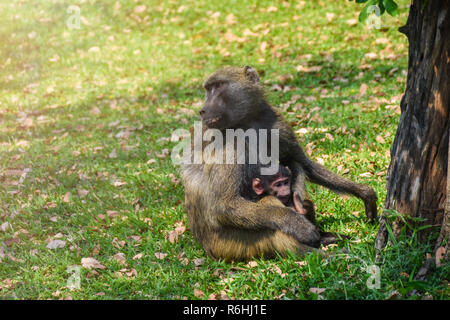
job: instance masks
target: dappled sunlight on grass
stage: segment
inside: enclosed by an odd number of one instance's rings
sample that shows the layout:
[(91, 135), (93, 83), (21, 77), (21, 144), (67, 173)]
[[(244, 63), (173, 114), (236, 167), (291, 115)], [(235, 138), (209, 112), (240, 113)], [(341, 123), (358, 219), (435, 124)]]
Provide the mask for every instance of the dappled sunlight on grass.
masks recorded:
[[(72, 298), (77, 299), (133, 298), (148, 299), (215, 298), (304, 299), (329, 298), (385, 298), (401, 285), (396, 278), (402, 272), (413, 273), (417, 266), (392, 263), (383, 277), (381, 290), (368, 290), (361, 261), (344, 258), (327, 262), (310, 255), (303, 261), (293, 256), (286, 259), (260, 260), (249, 264), (212, 261), (191, 237), (184, 206), (184, 191), (177, 171), (170, 162), (171, 133), (178, 128), (188, 128), (197, 120), (203, 99), (202, 81), (211, 72), (223, 65), (252, 65), (259, 71), (271, 103), (280, 108), (310, 157), (343, 176), (376, 188), (381, 206), (385, 195), (385, 174), (399, 116), (398, 107), (404, 88), (407, 64), (407, 40), (395, 30), (406, 21), (405, 0), (399, 18), (383, 17), (383, 29), (370, 31), (364, 25), (355, 23), (360, 7), (349, 1), (331, 2), (311, 1), (247, 4), (239, 1), (185, 2), (181, 5), (172, 1), (73, 1), (80, 9), (80, 27), (69, 29), (68, 2), (40, 1), (1, 2), (0, 7), (0, 145), (0, 295), (5, 298), (46, 299)], [(308, 186), (319, 215), (318, 222), (321, 228), (350, 236), (329, 251), (345, 247), (367, 264), (373, 261), (373, 240), (378, 227), (365, 221), (363, 204), (356, 199), (342, 198), (317, 186)], [(82, 266), (80, 289), (70, 290), (66, 284), (69, 266)], [(445, 283), (433, 279), (435, 285), (426, 290), (436, 297), (441, 297)], [(347, 283), (345, 291), (339, 281)]]

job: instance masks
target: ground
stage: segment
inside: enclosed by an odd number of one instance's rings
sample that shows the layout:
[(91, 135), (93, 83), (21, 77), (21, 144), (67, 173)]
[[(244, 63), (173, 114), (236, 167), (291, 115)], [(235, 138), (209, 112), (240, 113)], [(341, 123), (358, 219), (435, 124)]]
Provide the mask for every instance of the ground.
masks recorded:
[(202, 80), (222, 65), (253, 66), (259, 71), (271, 104), (281, 109), (310, 157), (343, 176), (376, 188), (379, 207), (383, 206), (389, 151), (400, 115), (399, 103), (406, 84), (408, 39), (397, 30), (407, 19), (407, 1), (400, 1), (399, 17), (381, 16), (381, 29), (372, 29), (356, 21), (362, 5), (346, 1), (249, 2), (237, 1), (184, 1), (182, 5), (174, 1), (57, 1), (43, 0), (0, 2), (0, 214), (0, 299), (372, 299), (405, 298), (412, 289), (418, 290), (410, 299), (449, 299), (449, 266), (439, 268), (426, 283), (412, 280), (430, 247), (418, 244), (416, 237), (403, 236), (386, 247), (382, 266), (374, 267), (374, 238), (379, 225), (366, 222), (362, 202), (354, 198), (342, 197), (314, 185), (308, 186), (318, 213), (318, 223), (323, 230), (340, 232), (351, 237), (327, 249), (337, 253), (333, 259), (321, 260), (316, 256), (259, 259), (246, 263), (226, 263), (210, 259), (190, 234), (184, 206), (184, 190), (170, 156), (172, 132), (179, 128), (188, 128), (197, 120), (203, 99)]

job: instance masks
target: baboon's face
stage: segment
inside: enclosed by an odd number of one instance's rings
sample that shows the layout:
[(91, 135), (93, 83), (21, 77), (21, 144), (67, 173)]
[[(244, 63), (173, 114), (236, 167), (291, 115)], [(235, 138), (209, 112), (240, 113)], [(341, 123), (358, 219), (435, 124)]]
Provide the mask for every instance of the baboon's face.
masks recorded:
[(216, 128), (221, 129), (226, 127), (225, 125), (230, 123), (229, 119), (232, 112), (231, 113), (232, 106), (229, 106), (230, 102), (227, 99), (227, 90), (230, 85), (230, 81), (220, 80), (211, 81), (205, 86), (206, 94), (204, 107), (200, 110), (200, 114), (203, 122), (208, 128)]
[(290, 197), (291, 191), (291, 181), (290, 177), (284, 176), (280, 176), (271, 183), (268, 187), (269, 194), (274, 196), (278, 198), (284, 205), (288, 205)]
[(217, 71), (207, 79), (204, 85), (206, 92), (205, 102), (204, 107), (199, 111), (203, 122), (208, 128), (225, 129), (242, 127), (254, 113), (255, 109), (262, 97), (262, 91), (258, 83), (259, 79), (255, 70), (249, 67), (242, 68), (228, 67)]

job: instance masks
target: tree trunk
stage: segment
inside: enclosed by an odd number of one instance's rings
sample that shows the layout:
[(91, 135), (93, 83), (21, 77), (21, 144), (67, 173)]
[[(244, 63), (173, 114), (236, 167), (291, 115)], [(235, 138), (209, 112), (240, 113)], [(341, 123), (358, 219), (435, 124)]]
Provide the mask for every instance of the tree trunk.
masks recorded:
[[(449, 173), (450, 167), (450, 156), (448, 159), (447, 181), (447, 185), (446, 196), (447, 196), (444, 213), (444, 216), (440, 233), (435, 245), (434, 254), (436, 257), (436, 263), (438, 266), (440, 262), (439, 259), (444, 258), (445, 261), (448, 261), (450, 257), (449, 245), (450, 239), (450, 171)], [(450, 153), (450, 142), (449, 144), (449, 155)]]
[[(385, 201), (385, 209), (394, 209), (402, 214), (426, 219), (424, 225), (442, 226), (446, 197), (449, 135), (450, 91), (450, 0), (413, 0), (406, 25), (398, 30), (407, 36), (409, 41), (409, 60), (406, 90), (401, 102), (401, 116), (395, 139), (391, 151), (391, 160), (387, 177), (387, 195)], [(386, 221), (383, 213), (380, 222), (380, 228), (376, 242), (377, 249), (382, 249), (387, 242)], [(423, 241), (429, 234), (430, 228), (420, 234)]]

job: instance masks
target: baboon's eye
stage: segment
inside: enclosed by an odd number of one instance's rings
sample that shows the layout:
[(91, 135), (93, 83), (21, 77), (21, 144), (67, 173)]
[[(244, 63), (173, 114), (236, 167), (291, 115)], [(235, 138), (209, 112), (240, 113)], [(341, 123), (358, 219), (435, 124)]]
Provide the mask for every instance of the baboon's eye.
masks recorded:
[(206, 95), (208, 96), (210, 94), (214, 94), (217, 89), (223, 86), (226, 82), (222, 81), (216, 81), (218, 82), (211, 83), (204, 87), (206, 91)]
[(226, 84), (226, 82), (224, 81), (219, 81), (215, 83), (214, 86), (215, 89), (219, 88)]

